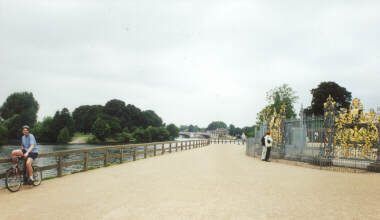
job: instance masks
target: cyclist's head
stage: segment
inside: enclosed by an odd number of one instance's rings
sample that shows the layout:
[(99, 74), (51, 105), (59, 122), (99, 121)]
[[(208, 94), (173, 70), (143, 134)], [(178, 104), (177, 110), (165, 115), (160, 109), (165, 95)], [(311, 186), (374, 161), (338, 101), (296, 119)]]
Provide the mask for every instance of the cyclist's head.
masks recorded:
[(28, 125), (24, 125), (22, 128), (22, 131), (25, 136), (28, 136), (29, 135), (30, 127)]

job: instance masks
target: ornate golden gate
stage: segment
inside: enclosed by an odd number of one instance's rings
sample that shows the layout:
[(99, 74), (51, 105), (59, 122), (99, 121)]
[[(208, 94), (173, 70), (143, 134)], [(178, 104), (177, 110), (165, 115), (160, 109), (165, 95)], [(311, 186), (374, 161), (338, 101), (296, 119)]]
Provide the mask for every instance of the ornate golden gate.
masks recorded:
[(344, 109), (337, 113), (336, 109), (335, 102), (330, 95), (324, 105), (325, 135), (325, 143), (322, 151), (322, 155), (343, 158), (359, 158), (364, 159), (377, 160), (380, 152), (378, 152), (379, 140), (380, 115), (376, 114), (372, 109), (368, 112), (363, 112), (363, 106), (358, 98), (354, 99), (348, 110)]

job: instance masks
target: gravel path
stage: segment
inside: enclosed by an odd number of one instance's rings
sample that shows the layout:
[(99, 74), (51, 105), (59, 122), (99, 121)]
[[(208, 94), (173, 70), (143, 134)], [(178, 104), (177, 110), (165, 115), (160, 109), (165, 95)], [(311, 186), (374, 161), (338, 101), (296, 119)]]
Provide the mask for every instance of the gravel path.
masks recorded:
[(86, 144), (89, 138), (87, 137), (74, 137), (72, 141), (68, 143), (71, 144)]
[(176, 153), (90, 171), (44, 181), (41, 186), (34, 188), (24, 186), (19, 193), (10, 193), (5, 190), (0, 190), (0, 219), (116, 219), (264, 219), (380, 219), (380, 174), (361, 173), (361, 174), (325, 171), (277, 163), (267, 163), (245, 156), (243, 145), (212, 145), (207, 147)]

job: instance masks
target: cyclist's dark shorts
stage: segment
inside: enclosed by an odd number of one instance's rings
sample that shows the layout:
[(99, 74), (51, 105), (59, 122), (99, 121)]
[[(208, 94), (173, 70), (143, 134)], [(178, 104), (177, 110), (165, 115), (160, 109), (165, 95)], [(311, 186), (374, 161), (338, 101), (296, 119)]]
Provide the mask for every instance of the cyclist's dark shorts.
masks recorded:
[[(38, 157), (38, 153), (30, 152), (27, 157), (28, 158), (32, 158), (34, 160)], [(24, 149), (22, 149), (23, 154), (27, 153), (26, 152), (26, 150)]]

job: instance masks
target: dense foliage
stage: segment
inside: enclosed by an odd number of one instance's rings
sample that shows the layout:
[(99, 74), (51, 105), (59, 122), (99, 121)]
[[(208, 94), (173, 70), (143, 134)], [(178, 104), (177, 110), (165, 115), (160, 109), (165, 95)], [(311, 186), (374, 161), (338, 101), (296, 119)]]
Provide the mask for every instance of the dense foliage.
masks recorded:
[(295, 95), (296, 92), (290, 87), (286, 84), (283, 84), (282, 86), (274, 88), (267, 92), (266, 96), (267, 104), (257, 115), (257, 124), (260, 125), (264, 123), (268, 115), (272, 115), (275, 110), (278, 114), (279, 113), (281, 109), (281, 107), (284, 103), (286, 106), (286, 118), (292, 118), (296, 116), (295, 110), (294, 109), (294, 105), (298, 98), (299, 97)]
[(37, 113), (39, 109), (39, 104), (34, 98), (32, 93), (26, 92), (19, 92), (9, 95), (6, 100), (0, 109), (0, 113), (1, 117), (4, 121), (4, 125), (7, 129), (7, 138), (11, 139), (15, 139), (21, 136), (20, 128), (25, 124), (32, 125), (36, 123), (37, 117)]
[(198, 132), (205, 131), (204, 127), (203, 129), (198, 127), (199, 126), (195, 125), (189, 124), (191, 125), (181, 125), (180, 127), (180, 131), (191, 132)]
[(103, 112), (104, 107), (100, 105), (82, 105), (75, 109), (72, 114), (74, 122), (75, 122), (75, 130), (79, 132), (86, 133), (90, 133), (93, 124), (97, 118), (99, 114)]
[(226, 129), (227, 127), (226, 123), (225, 123), (221, 121), (213, 121), (215, 122), (211, 122), (208, 126), (206, 130), (211, 130), (209, 131), (215, 130), (219, 128), (223, 128)]
[(11, 94), (0, 108), (0, 144), (6, 144), (8, 139), (18, 139), (22, 135), (21, 130), (22, 125), (26, 124), (32, 127), (31, 131), (36, 137), (38, 142), (51, 143), (68, 143), (72, 138), (75, 132), (94, 135), (89, 142), (94, 143), (101, 143), (105, 141), (119, 142), (128, 143), (172, 140), (179, 136), (179, 130), (173, 123), (165, 127), (161, 118), (153, 110), (147, 110), (143, 111), (131, 104), (126, 105), (124, 101), (113, 99), (107, 102), (104, 106), (100, 105), (82, 105), (75, 109), (72, 114), (67, 108), (57, 111), (53, 117), (46, 117), (42, 121), (36, 122), (39, 105), (31, 93), (24, 92)]
[(311, 106), (305, 109), (304, 113), (307, 115), (313, 115), (313, 114), (317, 116), (323, 114), (323, 106), (327, 99), (329, 95), (331, 95), (335, 101), (337, 109), (344, 108), (348, 109), (352, 98), (351, 93), (352, 92), (347, 91), (346, 88), (339, 86), (337, 83), (333, 82), (321, 82), (318, 86), (318, 87), (311, 90), (312, 98)]
[(172, 140), (173, 140), (178, 137), (179, 137), (179, 129), (176, 125), (172, 124), (169, 124), (166, 128), (166, 129), (169, 133), (171, 141)]
[(61, 129), (57, 137), (57, 143), (67, 143), (71, 140), (71, 136), (68, 128), (67, 127), (63, 127), (65, 128)]

